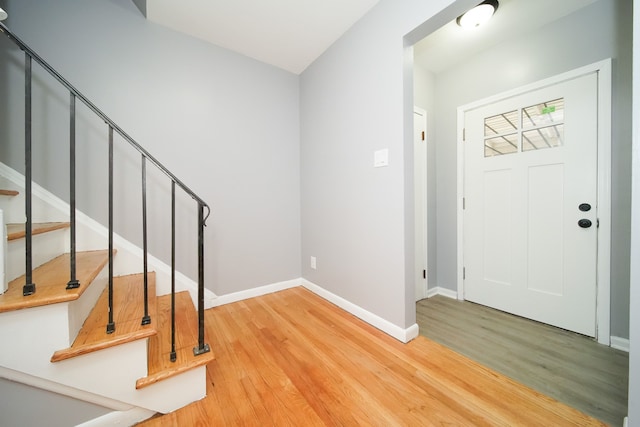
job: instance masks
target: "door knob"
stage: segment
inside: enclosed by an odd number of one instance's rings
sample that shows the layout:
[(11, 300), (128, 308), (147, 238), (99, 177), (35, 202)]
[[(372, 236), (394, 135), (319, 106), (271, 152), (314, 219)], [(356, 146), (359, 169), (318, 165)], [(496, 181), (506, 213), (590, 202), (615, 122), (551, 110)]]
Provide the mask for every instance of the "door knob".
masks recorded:
[(591, 221), (588, 219), (580, 219), (578, 222), (579, 227), (584, 228), (590, 228), (592, 225), (592, 221)]

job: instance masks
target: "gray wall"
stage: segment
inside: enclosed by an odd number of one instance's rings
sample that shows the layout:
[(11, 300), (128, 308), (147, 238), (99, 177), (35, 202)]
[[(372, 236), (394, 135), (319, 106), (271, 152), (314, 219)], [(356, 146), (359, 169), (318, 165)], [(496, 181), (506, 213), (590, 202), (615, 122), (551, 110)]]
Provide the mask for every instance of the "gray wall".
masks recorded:
[(52, 427), (67, 427), (83, 423), (111, 412), (110, 409), (25, 385), (0, 378), (0, 426), (40, 427), (44, 425)]
[[(300, 277), (299, 96), (298, 76), (148, 22), (132, 1), (66, 0), (4, 0), (9, 16), (5, 23), (75, 86), (209, 204), (214, 209), (205, 231), (205, 286), (219, 295)], [(36, 67), (34, 79), (34, 133), (36, 182), (67, 200), (68, 94)], [(103, 122), (89, 115), (84, 107), (78, 110), (78, 208), (106, 225), (107, 129)], [(9, 57), (0, 54), (0, 98), (7, 100), (0, 105), (0, 160), (22, 172), (23, 110), (23, 55), (2, 38), (0, 49), (12, 51)], [(117, 137), (115, 144), (115, 226), (118, 233), (141, 246), (139, 155)], [(169, 263), (170, 182), (149, 166), (150, 253)], [(197, 279), (195, 202), (178, 192), (178, 269), (192, 278)]]
[(628, 338), (629, 259), (631, 116), (631, 0), (601, 0), (573, 14), (516, 39), (507, 41), (474, 56), (435, 77), (435, 101), (438, 108), (430, 118), (437, 123), (435, 142), (437, 154), (437, 285), (452, 290), (456, 290), (456, 111), (457, 107), (482, 98), (611, 57), (613, 61), (612, 215), (611, 292), (611, 332), (613, 336)]
[[(303, 277), (401, 327), (407, 327), (415, 322), (413, 271), (414, 248), (413, 225), (413, 159), (412, 146), (413, 75), (411, 55), (405, 52), (402, 38), (446, 6), (451, 1), (382, 0), (301, 75), (301, 165), (302, 265)], [(373, 168), (373, 152), (383, 148), (389, 148), (389, 167)], [(448, 13), (450, 19), (474, 1), (456, 2), (455, 9)], [(317, 256), (317, 270), (309, 267), (309, 256)]]

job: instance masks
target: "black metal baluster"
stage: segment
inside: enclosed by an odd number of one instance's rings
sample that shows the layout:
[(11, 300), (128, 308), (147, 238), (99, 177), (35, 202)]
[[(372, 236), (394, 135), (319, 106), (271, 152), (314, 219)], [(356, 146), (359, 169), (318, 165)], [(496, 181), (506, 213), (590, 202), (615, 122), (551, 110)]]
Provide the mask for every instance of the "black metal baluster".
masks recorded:
[(76, 184), (76, 136), (75, 115), (76, 97), (72, 92), (70, 95), (70, 279), (66, 287), (67, 290), (79, 288), (80, 284), (76, 276)]
[(202, 202), (198, 202), (198, 346), (193, 349), (194, 355), (202, 354), (210, 351), (209, 345), (204, 343), (204, 206)]
[(109, 159), (108, 210), (108, 227), (109, 231), (108, 242), (108, 271), (108, 302), (109, 308), (108, 319), (108, 323), (106, 327), (106, 333), (111, 335), (115, 330), (115, 325), (113, 317), (113, 127), (109, 125), (109, 142), (108, 155)]
[(25, 214), (26, 218), (25, 229), (25, 284), (23, 288), (23, 295), (28, 296), (36, 293), (36, 286), (33, 282), (32, 250), (32, 104), (32, 59), (28, 52), (25, 56)]
[(175, 273), (176, 269), (175, 252), (175, 181), (172, 180), (172, 200), (171, 207), (172, 211), (171, 216), (171, 346), (170, 361), (175, 362), (177, 357), (175, 347)]
[(151, 319), (148, 310), (148, 267), (147, 250), (148, 252), (147, 243), (147, 215), (146, 192), (146, 157), (142, 154), (142, 204), (143, 226), (143, 270), (144, 292), (144, 314), (141, 323), (143, 325), (147, 325), (151, 323)]

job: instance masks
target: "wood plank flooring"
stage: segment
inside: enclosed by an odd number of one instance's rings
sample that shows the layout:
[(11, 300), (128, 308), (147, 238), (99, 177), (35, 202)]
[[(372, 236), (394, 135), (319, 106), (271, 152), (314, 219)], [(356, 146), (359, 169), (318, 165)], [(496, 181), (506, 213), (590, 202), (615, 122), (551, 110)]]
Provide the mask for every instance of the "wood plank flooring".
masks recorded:
[(403, 344), (302, 288), (288, 290), (206, 310), (207, 337), (217, 358), (207, 365), (208, 381), (208, 397), (175, 412), (145, 421), (142, 426), (231, 426), (235, 425), (280, 426), (366, 425), (370, 426), (440, 426), (445, 425), (486, 426), (584, 426), (604, 424), (487, 368), (424, 337), (419, 337), (408, 344)]
[(417, 302), (417, 319), (421, 334), (511, 378), (614, 426), (621, 426), (627, 411), (628, 367), (628, 353), (601, 345), (587, 337), (469, 302), (438, 296)]

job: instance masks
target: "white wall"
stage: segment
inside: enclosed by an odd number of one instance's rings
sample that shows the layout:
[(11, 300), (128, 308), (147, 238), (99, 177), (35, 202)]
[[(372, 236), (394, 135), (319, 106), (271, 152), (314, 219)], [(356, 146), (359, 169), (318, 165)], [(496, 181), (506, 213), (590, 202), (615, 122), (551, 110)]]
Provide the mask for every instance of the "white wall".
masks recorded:
[[(148, 22), (131, 1), (67, 0), (7, 0), (2, 3), (9, 16), (5, 23), (75, 86), (209, 204), (214, 209), (205, 231), (205, 286), (220, 295), (300, 277), (299, 94), (298, 76)], [(63, 198), (68, 199), (67, 169), (68, 119), (68, 94), (36, 67), (34, 79), (34, 165), (36, 182)], [(78, 208), (106, 225), (107, 130), (105, 124), (78, 107)], [(0, 106), (0, 159), (19, 171), (23, 171), (23, 55), (2, 38), (0, 49), (13, 51), (9, 57), (0, 54), (0, 97), (9, 100)], [(140, 157), (117, 137), (115, 145), (115, 231), (141, 246)], [(149, 242), (152, 254), (170, 263), (169, 238), (170, 181), (148, 166)], [(195, 202), (178, 192), (178, 268), (193, 279), (197, 278), (196, 247), (197, 228)], [(86, 176), (98, 179), (90, 182)]]
[(611, 335), (628, 338), (629, 252), (630, 197), (630, 131), (631, 39), (630, 0), (600, 0), (571, 15), (515, 39), (510, 39), (483, 52), (479, 52), (462, 63), (436, 75), (436, 103), (438, 107), (431, 119), (437, 123), (435, 140), (437, 163), (437, 286), (455, 290), (457, 285), (456, 266), (456, 131), (456, 107), (476, 100), (611, 57), (614, 58), (613, 67), (612, 210), (611, 299)]

